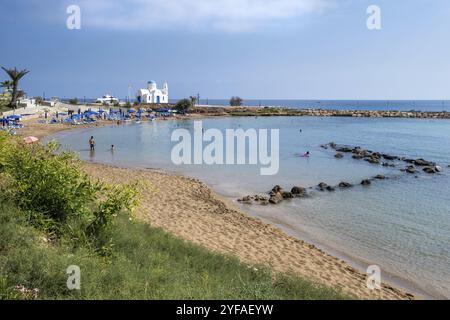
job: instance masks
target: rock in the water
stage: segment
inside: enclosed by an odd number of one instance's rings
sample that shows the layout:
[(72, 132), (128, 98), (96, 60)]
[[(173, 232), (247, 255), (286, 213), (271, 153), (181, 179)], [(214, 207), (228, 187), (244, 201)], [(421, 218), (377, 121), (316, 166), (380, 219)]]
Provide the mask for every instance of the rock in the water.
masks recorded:
[(416, 166), (424, 166), (431, 167), (436, 165), (435, 163), (422, 159), (417, 159), (413, 161)]
[(372, 164), (380, 164), (380, 161), (376, 158), (371, 157), (369, 158), (365, 158), (365, 162), (366, 161)]
[(351, 152), (354, 150), (350, 147), (346, 146), (341, 146), (343, 147), (336, 148), (336, 151), (340, 152), (344, 152), (346, 153)]
[(331, 186), (327, 186), (326, 189), (326, 190), (331, 192), (336, 190), (335, 189), (335, 188)]
[(260, 205), (268, 205), (269, 204), (269, 200), (262, 200), (261, 202), (260, 200)]
[(284, 190), (278, 185), (274, 186), (272, 189), (272, 193), (274, 194), (280, 192), (281, 192)]
[(371, 181), (368, 179), (364, 179), (363, 181), (362, 179), (361, 185), (365, 185), (366, 186), (371, 184)]
[(326, 190), (326, 189), (328, 186), (326, 183), (322, 182), (318, 184), (318, 187), (320, 191), (322, 191)]
[(405, 172), (412, 174), (416, 173), (416, 169), (412, 166), (409, 166), (405, 168)]
[(241, 199), (238, 199), (239, 202), (242, 202), (248, 204), (253, 203), (251, 202), (255, 199), (251, 196), (246, 196)]
[(339, 158), (337, 159), (343, 158), (344, 155), (341, 153), (336, 153), (335, 156), (335, 158)]
[(435, 168), (437, 167), (433, 167), (429, 166), (430, 167), (424, 167), (423, 170), (425, 172), (431, 174), (437, 173), (439, 171)]
[(357, 159), (358, 160), (363, 158), (363, 155), (359, 154), (353, 154), (352, 157), (353, 159)]
[(283, 191), (282, 194), (283, 199), (290, 199), (294, 198), (294, 196), (291, 192), (285, 191)]
[(396, 156), (394, 156), (386, 154), (382, 154), (382, 157), (387, 160), (392, 160), (390, 161), (395, 160), (399, 158)]
[(378, 175), (377, 175), (373, 178), (381, 180), (387, 179), (386, 178), (384, 175), (380, 174)]
[(301, 197), (305, 196), (307, 192), (305, 188), (301, 187), (295, 186), (291, 189), (291, 193), (295, 196), (297, 197)]
[(281, 202), (283, 199), (283, 198), (282, 194), (278, 192), (279, 193), (276, 193), (269, 198), (269, 202), (273, 204), (277, 204)]
[(344, 182), (340, 182), (338, 186), (341, 188), (348, 188), (352, 187), (352, 184), (342, 181)]

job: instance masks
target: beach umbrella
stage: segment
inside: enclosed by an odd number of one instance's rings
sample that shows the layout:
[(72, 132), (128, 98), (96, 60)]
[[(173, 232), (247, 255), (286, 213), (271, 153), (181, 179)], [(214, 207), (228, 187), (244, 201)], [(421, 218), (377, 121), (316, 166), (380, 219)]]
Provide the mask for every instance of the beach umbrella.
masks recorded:
[(132, 113), (137, 112), (133, 109), (128, 109), (128, 113)]
[(19, 115), (11, 115), (6, 118), (10, 119), (19, 119), (22, 117)]
[(29, 137), (26, 137), (22, 140), (27, 144), (31, 144), (38, 141), (39, 139), (37, 137), (31, 136), (27, 136)]

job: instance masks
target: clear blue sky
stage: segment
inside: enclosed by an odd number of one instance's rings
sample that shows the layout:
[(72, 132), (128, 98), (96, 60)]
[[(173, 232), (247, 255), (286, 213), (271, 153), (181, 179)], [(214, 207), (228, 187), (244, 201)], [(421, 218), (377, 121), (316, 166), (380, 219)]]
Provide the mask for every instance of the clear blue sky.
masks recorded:
[[(168, 80), (171, 98), (180, 98), (199, 92), (203, 98), (228, 98), (235, 94), (247, 99), (450, 99), (450, 1), (446, 0), (172, 0), (78, 0), (68, 1), (46, 0), (0, 0), (0, 31), (1, 37), (0, 66), (27, 68), (32, 72), (23, 79), (22, 87), (30, 95), (39, 95), (67, 97), (96, 97), (109, 92), (122, 98), (127, 95), (127, 84), (132, 83), (134, 91), (150, 80), (156, 80), (159, 86)], [(370, 31), (366, 28), (367, 6), (375, 4), (381, 8), (382, 30)], [(72, 3), (81, 7), (81, 30), (68, 30), (66, 26), (67, 8)], [(2, 72), (0, 80), (7, 79)]]

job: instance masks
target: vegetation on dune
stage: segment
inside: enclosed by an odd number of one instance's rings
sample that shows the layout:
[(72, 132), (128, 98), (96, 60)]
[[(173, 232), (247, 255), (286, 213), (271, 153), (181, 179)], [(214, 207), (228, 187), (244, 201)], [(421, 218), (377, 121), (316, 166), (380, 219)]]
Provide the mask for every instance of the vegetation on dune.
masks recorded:
[[(57, 144), (51, 142), (48, 146), (34, 145), (25, 145), (15, 138), (0, 132), (0, 245), (0, 299), (337, 299), (346, 298), (341, 293), (332, 289), (317, 285), (293, 275), (275, 274), (269, 268), (244, 264), (235, 258), (210, 252), (201, 247), (174, 237), (160, 229), (135, 220), (130, 210), (136, 204), (138, 186), (132, 185), (110, 186), (90, 179), (81, 169), (81, 165), (73, 153), (58, 150)], [(81, 282), (80, 290), (69, 290), (66, 285), (68, 277), (65, 270), (72, 265), (80, 266)]]

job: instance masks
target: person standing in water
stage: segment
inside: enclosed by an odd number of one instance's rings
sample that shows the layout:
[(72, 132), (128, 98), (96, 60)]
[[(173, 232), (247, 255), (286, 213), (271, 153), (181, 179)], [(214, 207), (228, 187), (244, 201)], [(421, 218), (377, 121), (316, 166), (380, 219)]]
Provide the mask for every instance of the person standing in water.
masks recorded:
[(90, 151), (94, 151), (95, 149), (95, 141), (93, 136), (91, 136), (91, 138), (89, 140)]

